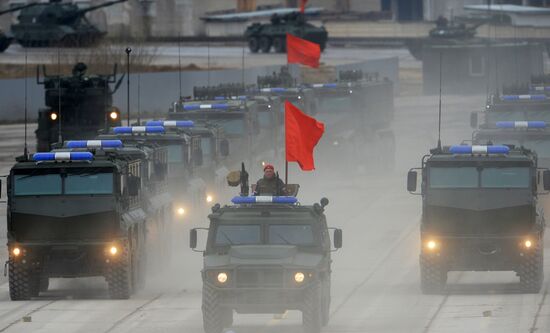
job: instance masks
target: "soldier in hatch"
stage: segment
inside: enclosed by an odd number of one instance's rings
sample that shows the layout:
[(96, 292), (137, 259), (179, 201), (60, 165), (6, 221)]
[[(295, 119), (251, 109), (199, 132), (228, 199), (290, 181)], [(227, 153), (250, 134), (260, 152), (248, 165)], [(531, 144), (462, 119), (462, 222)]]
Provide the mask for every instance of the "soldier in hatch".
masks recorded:
[(271, 195), (275, 196), (280, 195), (286, 195), (286, 190), (284, 182), (280, 178), (275, 175), (274, 166), (270, 164), (266, 164), (264, 167), (264, 174), (263, 178), (259, 179), (257, 183), (255, 188), (254, 195)]

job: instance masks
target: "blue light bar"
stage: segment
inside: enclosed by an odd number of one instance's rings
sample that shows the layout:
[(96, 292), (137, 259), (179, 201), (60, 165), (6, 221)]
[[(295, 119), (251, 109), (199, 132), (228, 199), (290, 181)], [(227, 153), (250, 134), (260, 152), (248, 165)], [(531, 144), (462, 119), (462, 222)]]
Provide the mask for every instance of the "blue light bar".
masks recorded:
[(117, 134), (123, 134), (142, 133), (164, 133), (165, 131), (164, 127), (162, 126), (138, 126), (126, 127), (122, 126), (124, 127), (115, 127), (114, 129), (114, 133)]
[(33, 160), (38, 162), (39, 161), (89, 161), (93, 160), (93, 154), (89, 152), (51, 152), (47, 153), (35, 153), (33, 156)]
[(118, 148), (123, 146), (122, 141), (120, 140), (77, 140), (73, 141), (69, 141), (65, 144), (67, 148)]
[(315, 88), (334, 88), (338, 87), (338, 84), (336, 83), (323, 83), (319, 84), (313, 84), (312, 87)]
[(187, 111), (192, 111), (204, 109), (224, 109), (224, 110), (229, 108), (229, 104), (223, 103), (215, 103), (213, 104), (191, 104), (185, 105), (184, 104), (183, 109)]
[(274, 92), (276, 93), (285, 92), (289, 89), (285, 88), (276, 87), (274, 88), (263, 88), (262, 87), (261, 92)]
[(500, 121), (496, 123), (496, 127), (499, 128), (536, 128), (541, 129), (546, 128), (546, 122), (542, 121)]
[(537, 95), (502, 95), (501, 98), (502, 100), (507, 101), (529, 100), (545, 100), (548, 98), (544, 95), (540, 94), (535, 94)]
[(453, 154), (466, 154), (470, 155), (477, 154), (509, 154), (509, 147), (502, 145), (491, 145), (487, 146), (481, 145), (476, 145), (472, 146), (466, 145), (456, 145), (450, 147), (449, 152)]
[(531, 91), (539, 92), (542, 91), (550, 91), (550, 86), (538, 85), (534, 85), (536, 86), (531, 86)]
[(235, 204), (245, 204), (266, 203), (289, 204), (293, 204), (297, 202), (297, 198), (290, 196), (235, 196), (231, 201)]
[(168, 127), (172, 127), (185, 128), (194, 127), (194, 122), (192, 121), (157, 121), (153, 120), (155, 121), (148, 121), (145, 126), (159, 126), (167, 128)]
[(247, 100), (247, 96), (241, 95), (239, 96), (232, 96), (228, 97), (222, 96), (216, 96), (215, 95), (214, 100)]

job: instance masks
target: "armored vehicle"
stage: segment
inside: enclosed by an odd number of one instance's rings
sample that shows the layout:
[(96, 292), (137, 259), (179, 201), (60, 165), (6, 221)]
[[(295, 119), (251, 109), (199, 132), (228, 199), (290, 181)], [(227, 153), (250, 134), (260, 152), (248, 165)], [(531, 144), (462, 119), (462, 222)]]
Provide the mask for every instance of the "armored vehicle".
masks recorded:
[(65, 148), (51, 152), (37, 153), (30, 159), (23, 157), (13, 166), (8, 177), (7, 233), (9, 257), (9, 287), (11, 300), (23, 300), (31, 298), (48, 289), (49, 278), (67, 278), (97, 276), (104, 276), (108, 284), (110, 298), (129, 298), (133, 291), (144, 283), (147, 232), (158, 222), (159, 211), (147, 203), (154, 198), (153, 180), (148, 178), (150, 163), (146, 151), (131, 147), (123, 147), (119, 140), (91, 141), (68, 141)]
[(536, 155), (527, 149), (498, 145), (459, 145), (432, 149), (429, 155), (423, 156), (421, 168), (409, 170), (406, 189), (414, 193), (417, 188), (417, 170), (421, 171), (421, 187), (422, 203), (420, 270), (421, 288), (424, 293), (437, 293), (443, 291), (449, 271), (515, 271), (519, 277), (521, 291), (528, 293), (538, 293), (543, 281), (544, 218), (537, 208), (539, 178), (546, 192), (550, 188), (550, 173), (547, 169), (539, 174)]
[(441, 45), (462, 45), (466, 46), (469, 44), (484, 42), (488, 39), (476, 37), (476, 29), (487, 22), (486, 20), (477, 21), (477, 22), (464, 21), (457, 17), (449, 22), (445, 17), (440, 17), (436, 22), (436, 26), (429, 31), (428, 37), (412, 39), (407, 40), (405, 43), (411, 54), (418, 60), (422, 60), (422, 56), (424, 47), (435, 47)]
[[(4, 33), (6, 32), (0, 30), (0, 52), (4, 52), (10, 45), (13, 40), (14, 39), (12, 34), (10, 33)], [(0, 15), (2, 15), (18, 11), (27, 8), (33, 7), (37, 5), (37, 3), (32, 3), (25, 5), (12, 7), (5, 10), (0, 11)]]
[(189, 100), (181, 99), (173, 104), (168, 113), (167, 120), (191, 120), (200, 126), (214, 126), (222, 128), (230, 147), (239, 147), (233, 150), (230, 159), (226, 162), (231, 163), (243, 159), (250, 159), (257, 155), (255, 152), (260, 151), (259, 147), (263, 143), (259, 140), (260, 132), (258, 115), (256, 104), (245, 101), (237, 100), (224, 101), (214, 100)]
[(550, 121), (550, 112), (548, 111), (550, 107), (550, 97), (543, 94), (537, 94), (533, 95), (527, 94), (518, 95), (512, 94), (510, 95), (492, 95), (489, 100), (484, 110), (480, 112), (474, 110), (470, 115), (470, 123), (472, 128), (494, 128), (499, 121)]
[[(120, 125), (121, 119), (120, 112), (117, 108), (112, 106), (112, 97), (122, 82), (122, 78), (117, 82), (117, 71), (115, 66), (111, 75), (86, 75), (87, 67), (84, 63), (76, 63), (71, 76), (48, 75), (43, 67), (44, 80), (40, 80), (40, 72), (37, 68), (37, 83), (45, 86), (45, 102), (46, 108), (38, 110), (38, 127), (35, 132), (37, 140), (37, 151), (49, 151), (53, 143), (58, 142), (60, 127), (63, 139), (91, 139), (95, 137), (99, 129)], [(111, 89), (110, 84), (115, 83), (115, 87)]]
[[(222, 207), (218, 204), (214, 206), (209, 216), (210, 222), (202, 272), (203, 286), (202, 308), (204, 329), (206, 333), (221, 333), (223, 328), (232, 325), (234, 311), (245, 314), (271, 313), (280, 314), (287, 310), (302, 310), (304, 332), (317, 333), (329, 322), (331, 271), (331, 246), (328, 228), (324, 210), (329, 201), (325, 198), (312, 205), (300, 205), (295, 196), (278, 196), (272, 197), (248, 196), (248, 188), (245, 184), (245, 191), (241, 190), (241, 195), (232, 199), (233, 204)], [(338, 249), (342, 244), (342, 230), (334, 229), (334, 247)], [(190, 245), (193, 250), (197, 247), (197, 229), (192, 229), (190, 235)]]
[(531, 83), (529, 87), (529, 92), (532, 94), (544, 94), (548, 96), (550, 96), (550, 75), (546, 74), (544, 75), (533, 76), (531, 79)]
[(276, 52), (281, 53), (286, 52), (286, 37), (287, 33), (291, 34), (300, 38), (319, 44), (321, 51), (325, 49), (328, 38), (328, 33), (324, 27), (317, 27), (307, 22), (304, 15), (298, 12), (294, 12), (284, 15), (274, 14), (271, 18), (271, 22), (265, 24), (259, 23), (255, 23), (249, 26), (245, 31), (244, 35), (248, 42), (249, 49), (253, 53), (260, 51), (266, 53), (270, 52), (272, 46)]
[(86, 18), (85, 14), (92, 11), (124, 2), (128, 0), (108, 1), (104, 3), (86, 8), (79, 8), (77, 4), (73, 3), (65, 3), (60, 0), (51, 0), (47, 3), (38, 3), (34, 6), (28, 8), (22, 9), (18, 18), (18, 23), (12, 25), (11, 30), (18, 43), (25, 47), (35, 47), (56, 45), (61, 46), (86, 46), (93, 45), (107, 33), (100, 30), (96, 27)]
[(318, 103), (313, 90), (309, 87), (297, 85), (296, 81), (290, 74), (288, 67), (283, 66), (278, 73), (273, 71), (272, 75), (260, 76), (257, 79), (258, 91), (251, 91), (251, 93), (272, 97), (277, 97), (282, 101), (288, 101), (294, 104), (304, 112), (310, 115), (313, 115), (317, 113)]

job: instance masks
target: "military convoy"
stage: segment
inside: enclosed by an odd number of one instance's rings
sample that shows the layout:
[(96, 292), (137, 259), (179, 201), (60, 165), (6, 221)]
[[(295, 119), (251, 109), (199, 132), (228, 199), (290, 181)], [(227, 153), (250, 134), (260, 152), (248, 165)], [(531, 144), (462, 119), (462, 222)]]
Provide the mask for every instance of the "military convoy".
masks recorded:
[(256, 53), (260, 51), (264, 53), (269, 53), (272, 47), (276, 53), (282, 53), (286, 52), (286, 37), (287, 33), (291, 34), (300, 38), (319, 44), (321, 51), (325, 49), (328, 38), (328, 33), (324, 27), (317, 27), (307, 22), (303, 13), (296, 12), (283, 15), (274, 14), (271, 18), (270, 23), (255, 23), (246, 28), (244, 35), (248, 43), (248, 47), (252, 53)]
[[(203, 284), (202, 308), (205, 333), (221, 333), (224, 328), (233, 325), (233, 312), (244, 314), (272, 313), (280, 314), (288, 310), (301, 310), (304, 332), (317, 333), (329, 323), (331, 294), (331, 246), (329, 229), (324, 211), (328, 203), (326, 198), (312, 205), (300, 205), (295, 196), (249, 196), (248, 173), (244, 170), (235, 172), (239, 181), (235, 182), (228, 175), (228, 183), (232, 186), (241, 185), (241, 194), (232, 199), (232, 205), (215, 205), (209, 217), (210, 222), (205, 249), (203, 253), (204, 266), (201, 273)], [(342, 230), (334, 229), (334, 249), (342, 248)], [(198, 228), (190, 231), (190, 247), (197, 252)], [(293, 194), (297, 194), (298, 185), (286, 184), (296, 189)]]
[(447, 273), (451, 271), (515, 271), (520, 279), (521, 292), (538, 293), (543, 283), (544, 218), (540, 213), (537, 206), (538, 195), (550, 189), (550, 170), (539, 171), (536, 154), (527, 149), (500, 145), (458, 145), (433, 149), (423, 158), (421, 168), (409, 170), (406, 189), (414, 194), (417, 190), (418, 171), (421, 172), (421, 191), (422, 201), (420, 271), (421, 288), (424, 293), (442, 293), (447, 280)]
[[(45, 67), (41, 67), (45, 79), (40, 78), (40, 68), (37, 68), (37, 83), (45, 87), (45, 108), (38, 111), (38, 127), (35, 132), (37, 141), (37, 151), (49, 151), (53, 143), (59, 142), (59, 137), (65, 140), (74, 139), (93, 139), (97, 134), (98, 130), (121, 125), (120, 111), (112, 104), (112, 97), (122, 82), (122, 77), (117, 82), (117, 67), (114, 66), (112, 74), (104, 75), (90, 75), (86, 74), (87, 66), (83, 63), (76, 63), (70, 76), (52, 75), (47, 74)], [(112, 89), (110, 84), (116, 84)]]

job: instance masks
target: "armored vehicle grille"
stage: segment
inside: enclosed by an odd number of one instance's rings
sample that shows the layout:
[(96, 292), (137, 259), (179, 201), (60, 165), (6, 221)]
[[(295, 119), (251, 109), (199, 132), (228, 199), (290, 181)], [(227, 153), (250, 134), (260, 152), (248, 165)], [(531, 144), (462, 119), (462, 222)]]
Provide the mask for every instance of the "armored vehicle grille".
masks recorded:
[(284, 271), (279, 268), (242, 268), (236, 270), (236, 283), (237, 287), (244, 288), (282, 288), (284, 284)]

